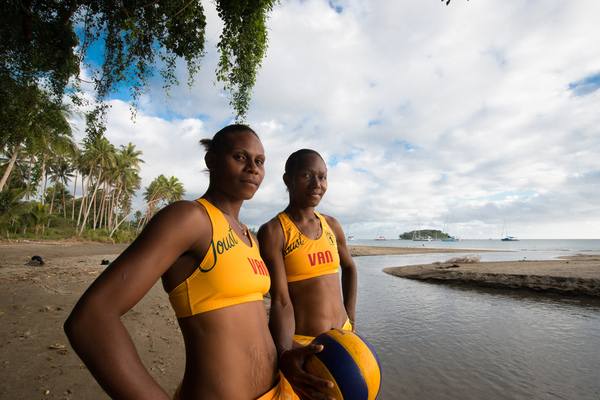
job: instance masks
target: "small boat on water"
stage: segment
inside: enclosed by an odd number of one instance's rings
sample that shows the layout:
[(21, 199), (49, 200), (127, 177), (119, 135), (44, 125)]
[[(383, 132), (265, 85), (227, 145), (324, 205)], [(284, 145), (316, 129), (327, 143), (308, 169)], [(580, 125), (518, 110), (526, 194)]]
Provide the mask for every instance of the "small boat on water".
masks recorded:
[(440, 239), (444, 242), (456, 242), (460, 241), (460, 237), (456, 236), (449, 235), (449, 228), (448, 219), (447, 217), (443, 230), (443, 232), (448, 236), (445, 238)]
[(355, 241), (355, 237), (353, 236), (348, 236), (347, 241)]
[(460, 241), (460, 238), (455, 236), (448, 236), (448, 238), (446, 238), (440, 239), (444, 242), (456, 242)]
[(386, 241), (387, 239), (383, 236), (380, 236), (374, 240), (378, 241)]
[(506, 221), (505, 219), (501, 237), (501, 241), (519, 241), (519, 239), (518, 238), (513, 236), (509, 236), (506, 230)]
[(420, 224), (420, 220), (418, 223), (418, 229), (416, 233), (413, 230), (413, 235), (412, 240), (415, 241), (432, 241), (432, 239), (430, 236), (424, 237), (421, 236)]
[(430, 241), (434, 240), (432, 238), (428, 236), (429, 237), (413, 237), (412, 241)]

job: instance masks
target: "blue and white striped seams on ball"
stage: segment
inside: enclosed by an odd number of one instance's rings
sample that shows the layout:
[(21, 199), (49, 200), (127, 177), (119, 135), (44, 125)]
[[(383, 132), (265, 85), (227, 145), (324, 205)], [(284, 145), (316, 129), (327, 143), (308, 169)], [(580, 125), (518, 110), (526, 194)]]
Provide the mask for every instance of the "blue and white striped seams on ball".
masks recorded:
[(305, 364), (306, 371), (311, 374), (334, 382), (334, 388), (323, 391), (327, 394), (341, 400), (375, 400), (379, 391), (382, 377), (380, 363), (376, 352), (368, 342), (355, 332), (334, 329), (317, 336), (312, 343), (323, 345), (323, 350), (308, 359)]

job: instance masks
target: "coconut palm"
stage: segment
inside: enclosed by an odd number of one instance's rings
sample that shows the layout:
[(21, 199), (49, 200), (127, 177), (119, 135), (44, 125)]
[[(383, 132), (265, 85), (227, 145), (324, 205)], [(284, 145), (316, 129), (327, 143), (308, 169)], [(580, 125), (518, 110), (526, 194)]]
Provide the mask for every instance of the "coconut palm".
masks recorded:
[[(137, 214), (141, 208), (146, 208), (145, 212), (138, 217), (138, 229), (145, 225), (154, 214), (160, 209), (160, 205), (167, 203), (168, 204), (182, 199), (185, 192), (184, 186), (176, 177), (172, 176), (168, 178), (161, 174), (151, 182), (144, 192), (144, 198), (146, 203), (142, 206), (128, 214), (121, 222), (125, 220), (131, 215), (135, 213)], [(110, 234), (112, 237), (112, 235), (119, 225), (116, 226)]]
[[(121, 146), (121, 149), (115, 157), (115, 161), (110, 170), (110, 179), (114, 185), (111, 202), (109, 208), (114, 211), (108, 215), (109, 219), (107, 225), (108, 229), (112, 229), (112, 218), (117, 219), (123, 204), (127, 205), (131, 197), (132, 192), (140, 187), (141, 179), (137, 173), (139, 170), (139, 164), (135, 164), (135, 157), (131, 157), (131, 153), (124, 153), (125, 146)], [(129, 200), (124, 202), (124, 199)]]
[[(62, 158), (58, 160), (58, 162), (53, 164), (51, 170), (51, 174), (50, 179), (54, 184), (53, 188), (53, 192), (50, 209), (52, 213), (54, 201), (54, 197), (56, 193), (57, 184), (62, 184), (63, 188), (65, 188), (74, 176), (74, 169), (73, 165), (68, 162), (65, 158)], [(63, 215), (66, 219), (66, 201), (65, 190), (62, 191)]]
[(172, 203), (176, 201), (182, 200), (185, 194), (185, 190), (183, 184), (176, 177), (172, 176), (167, 180), (165, 189), (167, 194), (167, 198), (168, 204)]
[(130, 165), (134, 168), (139, 172), (141, 170), (140, 163), (146, 162), (139, 157), (144, 153), (140, 150), (135, 150), (135, 145), (129, 142), (127, 146), (121, 145), (120, 150), (120, 154), (129, 160)]
[[(45, 193), (47, 182), (52, 171), (52, 167), (51, 163), (56, 163), (62, 156), (62, 154), (73, 153), (76, 146), (76, 144), (70, 136), (58, 135), (52, 133), (52, 127), (46, 127), (47, 134), (45, 134), (39, 137), (34, 137), (28, 144), (34, 149), (38, 163), (41, 163), (42, 179), (42, 193)], [(44, 202), (43, 195), (42, 197), (42, 203)]]
[[(27, 185), (28, 176), (27, 172), (29, 168), (29, 157), (25, 149), (21, 148), (17, 153), (16, 158), (11, 171), (8, 174), (6, 186), (8, 188), (21, 188)], [(4, 174), (8, 167), (10, 158), (0, 157), (0, 175), (4, 175)], [(2, 151), (0, 147), (0, 152), (3, 152), (4, 155), (9, 154), (14, 155), (11, 145), (7, 145), (7, 147)]]
[[(95, 176), (96, 176), (94, 190), (90, 198), (88, 194), (88, 203), (86, 212), (84, 214), (80, 230), (78, 235), (79, 237), (82, 233), (90, 213), (92, 205), (96, 200), (96, 196), (99, 187), (102, 181), (102, 175), (110, 166), (114, 162), (115, 152), (114, 146), (105, 137), (97, 137), (90, 142), (86, 143), (87, 159), (92, 170), (96, 171)], [(91, 178), (91, 174), (88, 182)]]
[(66, 105), (57, 103), (45, 92), (31, 85), (21, 87), (14, 94), (23, 97), (21, 105), (28, 105), (20, 109), (10, 110), (15, 115), (10, 119), (14, 124), (5, 134), (2, 144), (3, 148), (9, 145), (12, 147), (12, 154), (6, 169), (0, 181), (0, 190), (2, 190), (15, 163), (19, 152), (23, 146), (31, 146), (43, 150), (38, 146), (39, 142), (45, 138), (49, 141), (72, 138), (71, 127), (67, 120), (70, 108)]

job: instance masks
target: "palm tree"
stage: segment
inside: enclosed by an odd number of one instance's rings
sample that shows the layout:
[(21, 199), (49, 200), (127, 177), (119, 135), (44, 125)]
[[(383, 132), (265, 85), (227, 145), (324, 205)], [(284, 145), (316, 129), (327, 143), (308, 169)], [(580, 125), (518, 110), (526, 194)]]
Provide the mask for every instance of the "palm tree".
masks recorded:
[(167, 198), (168, 204), (172, 203), (176, 201), (182, 200), (185, 194), (185, 190), (183, 184), (176, 177), (172, 176), (167, 180), (167, 184), (165, 188), (167, 193)]
[(138, 213), (138, 210), (145, 207), (146, 209), (145, 213), (138, 218), (138, 229), (145, 225), (155, 212), (159, 209), (158, 204), (161, 203), (165, 203), (169, 204), (175, 201), (182, 199), (185, 192), (184, 186), (176, 177), (172, 176), (168, 178), (161, 174), (151, 182), (144, 193), (145, 204), (133, 211), (123, 218), (111, 232), (110, 237), (121, 223), (134, 213)]
[(14, 94), (23, 98), (18, 102), (13, 103), (21, 106), (9, 111), (15, 115), (10, 117), (11, 126), (8, 132), (2, 132), (5, 139), (2, 143), (3, 149), (8, 145), (12, 146), (12, 155), (5, 171), (0, 181), (0, 190), (2, 190), (15, 163), (22, 146), (33, 146), (42, 139), (54, 140), (72, 137), (71, 127), (66, 118), (69, 112), (69, 107), (55, 101), (45, 92), (30, 84), (21, 86)]
[(91, 170), (96, 170), (96, 177), (94, 191), (90, 199), (88, 194), (89, 203), (85, 212), (78, 236), (82, 234), (90, 212), (92, 205), (96, 200), (96, 195), (101, 182), (101, 177), (105, 170), (109, 168), (114, 161), (115, 153), (115, 147), (105, 138), (101, 137), (97, 137), (90, 143), (86, 145), (91, 168)]
[[(6, 186), (8, 188), (24, 188), (27, 184), (27, 173), (29, 165), (29, 157), (25, 149), (21, 148), (17, 154), (16, 158), (11, 171), (8, 174)], [(5, 171), (7, 170), (10, 159), (3, 157), (0, 160), (0, 175), (4, 175)], [(7, 145), (3, 151), (0, 147), (0, 153), (5, 154), (14, 154), (11, 146)]]
[(78, 214), (77, 225), (79, 227), (81, 218), (85, 204), (86, 204), (87, 194), (89, 187), (92, 170), (90, 158), (90, 151), (85, 150), (80, 153), (77, 159), (77, 170), (81, 175), (82, 179), (81, 183), (82, 191), (82, 195)]
[(76, 148), (76, 144), (70, 137), (49, 135), (44, 135), (34, 141), (33, 145), (36, 147), (36, 155), (39, 163), (41, 159), (42, 181), (42, 193), (45, 193), (47, 180), (49, 179), (49, 175), (52, 171), (52, 163), (58, 162), (60, 158), (63, 158), (63, 154), (70, 154), (74, 153), (74, 148)]
[(139, 172), (141, 170), (140, 163), (146, 162), (139, 157), (144, 153), (140, 150), (135, 150), (135, 145), (129, 142), (127, 146), (121, 145), (120, 154), (129, 160), (130, 165), (134, 168)]
[[(52, 200), (51, 201), (50, 212), (52, 212), (54, 200), (54, 196), (56, 192), (57, 184), (62, 184), (65, 189), (68, 184), (74, 176), (73, 172), (74, 170), (73, 166), (65, 158), (61, 158), (59, 161), (52, 166), (50, 180), (54, 183)], [(65, 190), (62, 191), (63, 215), (66, 219), (66, 205)]]
[(120, 211), (122, 203), (128, 204), (122, 200), (131, 198), (131, 194), (135, 189), (139, 189), (140, 185), (141, 179), (137, 173), (139, 170), (139, 165), (134, 164), (134, 159), (123, 152), (123, 145), (115, 157), (115, 161), (109, 172), (109, 180), (114, 183), (114, 187), (112, 191), (112, 196), (109, 207), (113, 212), (109, 213), (107, 226), (109, 230), (112, 229), (112, 220), (114, 215), (115, 223)]

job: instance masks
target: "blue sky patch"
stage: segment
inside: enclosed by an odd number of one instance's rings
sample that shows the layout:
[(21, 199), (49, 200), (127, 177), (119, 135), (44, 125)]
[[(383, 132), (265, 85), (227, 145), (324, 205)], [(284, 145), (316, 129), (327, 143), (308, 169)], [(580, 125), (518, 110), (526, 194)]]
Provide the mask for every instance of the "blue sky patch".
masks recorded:
[(400, 147), (404, 149), (406, 151), (413, 151), (417, 149), (417, 147), (405, 141), (394, 141), (393, 144), (396, 147)]
[(343, 10), (343, 7), (338, 5), (335, 5), (336, 1), (332, 0), (330, 0), (329, 3), (330, 8), (334, 9), (336, 13), (341, 14)]
[(600, 73), (590, 76), (576, 82), (569, 84), (569, 90), (572, 90), (575, 96), (581, 96), (590, 94), (594, 92), (600, 88)]
[(327, 164), (330, 166), (335, 166), (341, 161), (346, 161), (351, 160), (354, 158), (355, 154), (349, 153), (350, 154), (341, 155), (335, 154), (329, 157), (329, 161)]

